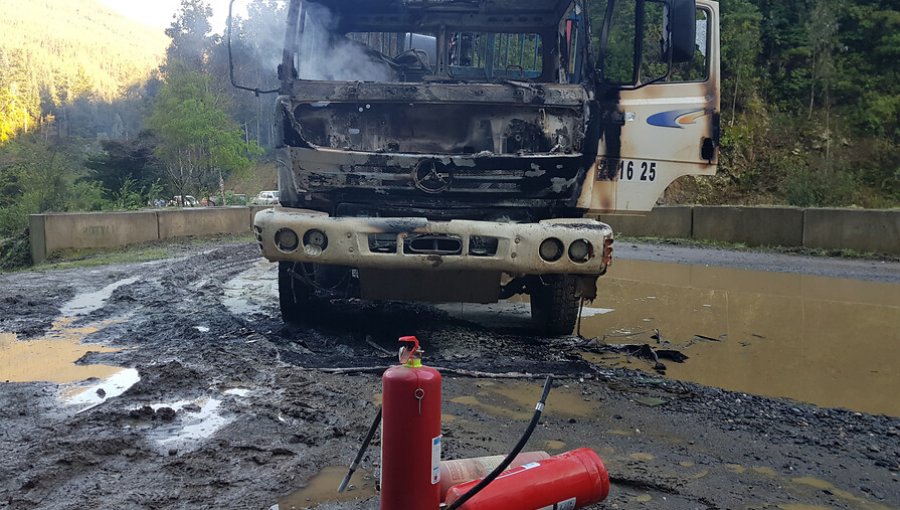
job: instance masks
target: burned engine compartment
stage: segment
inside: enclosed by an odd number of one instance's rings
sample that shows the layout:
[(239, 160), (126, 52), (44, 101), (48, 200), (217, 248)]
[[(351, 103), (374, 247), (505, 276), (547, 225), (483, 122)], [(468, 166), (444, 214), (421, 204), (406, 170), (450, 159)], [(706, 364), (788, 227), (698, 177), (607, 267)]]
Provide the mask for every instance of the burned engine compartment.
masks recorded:
[[(302, 207), (322, 207), (333, 215), (341, 202), (381, 204), (387, 208), (407, 206), (442, 209), (451, 208), (493, 208), (497, 207), (559, 210), (574, 200), (586, 167), (594, 156), (584, 154), (585, 124), (588, 115), (586, 91), (580, 85), (520, 83), (489, 84), (473, 83), (368, 83), (297, 80), (293, 94), (280, 100), (286, 146), (279, 158), (282, 175), (303, 196)], [(282, 202), (292, 199), (291, 190), (282, 189)]]
[(580, 110), (560, 108), (514, 108), (504, 105), (484, 105), (473, 112), (471, 104), (450, 104), (314, 103), (298, 105), (294, 111), (294, 116), (303, 128), (302, 137), (311, 144), (321, 147), (381, 153), (450, 154), (475, 154), (482, 153), (501, 154), (572, 153), (580, 150), (583, 133), (576, 128), (582, 114)]

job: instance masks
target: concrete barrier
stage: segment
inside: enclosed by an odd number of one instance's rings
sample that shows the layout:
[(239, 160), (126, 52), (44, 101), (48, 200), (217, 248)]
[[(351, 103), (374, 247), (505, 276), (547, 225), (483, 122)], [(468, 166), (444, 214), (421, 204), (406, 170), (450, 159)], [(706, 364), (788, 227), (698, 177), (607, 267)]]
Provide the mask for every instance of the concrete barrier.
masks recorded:
[(33, 261), (37, 264), (46, 260), (54, 253), (65, 250), (105, 248), (115, 248), (182, 237), (222, 234), (240, 234), (250, 232), (252, 227), (251, 207), (221, 207), (215, 208), (182, 209), (151, 211), (54, 214), (30, 215), (29, 228)]
[(29, 220), (29, 236), (32, 260), (35, 264), (45, 261), (48, 255), (46, 248), (45, 221), (45, 215), (30, 215)]
[(159, 224), (159, 240), (164, 240), (182, 237), (222, 234), (233, 234), (249, 232), (251, 228), (248, 224), (248, 207), (218, 207), (216, 208), (190, 208), (171, 210), (162, 210), (158, 212)]
[(35, 262), (43, 261), (51, 254), (60, 250), (75, 249), (111, 248), (159, 240), (157, 214), (153, 211), (141, 212), (45, 214), (34, 215), (29, 218), (32, 243), (32, 255)]
[(862, 252), (871, 252), (900, 254), (900, 210), (815, 209), (805, 209), (804, 214), (803, 246), (808, 248), (827, 249), (850, 249)]
[[(657, 208), (647, 215), (603, 215), (600, 219), (609, 223), (617, 234), (644, 237), (689, 238), (747, 244), (751, 246), (778, 246), (826, 249), (851, 249), (862, 252), (900, 254), (900, 210), (810, 209), (767, 207), (739, 207), (673, 206)], [(86, 213), (33, 215), (29, 218), (32, 258), (38, 264), (55, 252), (70, 249), (113, 248), (181, 237), (251, 232), (254, 215), (269, 206), (250, 206), (107, 213)]]
[(635, 237), (654, 237), (691, 239), (692, 235), (692, 206), (661, 206), (646, 214), (608, 214), (600, 216), (600, 220), (610, 225), (615, 233)]
[(803, 238), (803, 208), (710, 206), (708, 207), (693, 207), (693, 239), (704, 240), (743, 243), (749, 246), (802, 246)]

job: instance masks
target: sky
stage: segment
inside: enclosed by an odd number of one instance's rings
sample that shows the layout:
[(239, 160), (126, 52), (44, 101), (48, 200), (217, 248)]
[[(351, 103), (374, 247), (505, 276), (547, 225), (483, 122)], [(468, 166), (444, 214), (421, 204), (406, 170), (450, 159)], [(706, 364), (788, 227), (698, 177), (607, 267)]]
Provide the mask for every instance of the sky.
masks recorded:
[[(177, 10), (182, 0), (100, 0), (101, 3), (129, 18), (153, 27), (164, 29), (170, 25), (173, 15)], [(223, 33), (226, 23), (229, 0), (206, 0), (213, 10), (213, 18), (212, 22), (213, 30), (219, 33)], [(247, 0), (236, 0), (234, 6), (235, 14), (246, 13)]]

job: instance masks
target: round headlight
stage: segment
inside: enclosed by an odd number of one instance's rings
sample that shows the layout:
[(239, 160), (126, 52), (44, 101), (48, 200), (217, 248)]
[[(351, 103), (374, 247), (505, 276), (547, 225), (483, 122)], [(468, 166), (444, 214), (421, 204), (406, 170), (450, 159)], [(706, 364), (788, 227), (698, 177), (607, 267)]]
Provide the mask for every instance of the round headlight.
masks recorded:
[(275, 237), (275, 242), (278, 249), (284, 252), (291, 252), (297, 249), (299, 242), (298, 235), (293, 230), (285, 228), (276, 232)]
[(564, 248), (562, 243), (559, 239), (553, 238), (548, 238), (542, 242), (539, 248), (539, 253), (542, 259), (548, 262), (553, 262), (559, 260), (563, 253)]
[(325, 233), (316, 229), (314, 229), (307, 232), (304, 237), (304, 245), (308, 247), (316, 248), (320, 250), (324, 250), (327, 247), (328, 239)]
[(572, 261), (579, 263), (585, 262), (591, 257), (593, 249), (591, 244), (588, 240), (580, 239), (571, 243), (568, 251), (569, 257)]

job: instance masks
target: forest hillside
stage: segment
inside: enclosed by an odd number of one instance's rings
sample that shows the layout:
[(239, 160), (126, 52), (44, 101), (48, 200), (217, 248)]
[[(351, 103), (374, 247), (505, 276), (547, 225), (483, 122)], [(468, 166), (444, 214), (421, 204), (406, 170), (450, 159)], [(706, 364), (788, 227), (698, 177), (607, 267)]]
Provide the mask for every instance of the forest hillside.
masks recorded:
[[(140, 123), (136, 115), (129, 116), (127, 112), (105, 112), (98, 106), (127, 98), (139, 99), (137, 93), (157, 70), (164, 58), (166, 49), (170, 41), (163, 32), (137, 23), (109, 10), (95, 0), (30, 0), (26, 2), (11, 0), (0, 0), (0, 72), (0, 125), (0, 141), (19, 131), (31, 131), (52, 118), (71, 124), (73, 115), (87, 116), (78, 124), (87, 136), (119, 130), (119, 135), (134, 134)], [(73, 129), (68, 125), (57, 125), (61, 129)], [(81, 101), (84, 112), (75, 107)]]

